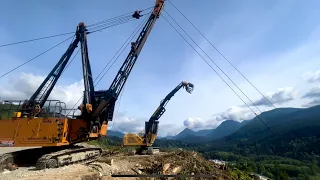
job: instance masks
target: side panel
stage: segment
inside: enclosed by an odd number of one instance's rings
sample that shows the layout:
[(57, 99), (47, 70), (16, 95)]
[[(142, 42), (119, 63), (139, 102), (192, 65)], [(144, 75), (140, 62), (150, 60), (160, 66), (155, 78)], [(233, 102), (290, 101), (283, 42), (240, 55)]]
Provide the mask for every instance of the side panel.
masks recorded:
[(64, 140), (63, 142), (63, 134), (67, 131), (66, 127), (67, 119), (63, 118), (54, 118), (35, 118), (31, 119), (27, 118), (22, 118), (2, 120), (0, 122), (0, 142), (4, 142), (1, 144), (6, 144), (6, 141), (13, 141), (13, 145), (8, 144), (7, 146), (21, 147), (24, 146), (60, 146), (69, 143)]
[(69, 119), (68, 126), (68, 139), (69, 143), (74, 143), (83, 141), (87, 141), (88, 139), (87, 137), (89, 129), (88, 124), (88, 122), (82, 119)]
[(17, 131), (17, 129), (19, 126), (19, 120), (0, 120), (0, 147), (10, 147), (14, 146), (14, 138)]
[(137, 134), (131, 133), (133, 134), (129, 133), (131, 134), (125, 134), (123, 140), (123, 145), (126, 146), (140, 146), (144, 145), (144, 139)]
[(88, 135), (88, 125), (86, 121), (81, 119), (54, 118), (52, 117), (48, 118), (44, 118), (34, 118), (33, 119), (23, 118), (12, 119), (0, 120), (0, 147), (8, 147), (12, 146), (17, 147), (29, 146), (27, 147), (38, 146), (56, 146), (69, 145), (69, 144), (88, 140), (87, 133)]

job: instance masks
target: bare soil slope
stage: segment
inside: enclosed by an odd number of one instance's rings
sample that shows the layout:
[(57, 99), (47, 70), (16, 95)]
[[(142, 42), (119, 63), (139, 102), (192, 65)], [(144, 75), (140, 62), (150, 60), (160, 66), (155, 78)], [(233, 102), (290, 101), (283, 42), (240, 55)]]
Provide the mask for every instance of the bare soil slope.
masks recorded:
[(111, 174), (179, 174), (212, 175), (212, 178), (207, 177), (203, 178), (193, 178), (196, 179), (213, 179), (230, 180), (235, 179), (230, 176), (229, 171), (216, 168), (212, 162), (206, 160), (196, 152), (182, 151), (176, 151), (174, 152), (162, 153), (155, 155), (142, 155), (129, 156), (125, 154), (120, 154), (109, 156), (103, 156), (96, 162), (86, 165), (72, 165), (54, 169), (49, 169), (37, 171), (32, 167), (20, 167), (19, 169), (12, 171), (5, 171), (0, 173), (0, 180), (12, 180), (16, 179), (27, 180), (49, 180), (53, 179), (58, 180), (93, 180), (100, 179), (104, 180), (111, 179), (136, 179), (134, 178), (117, 178), (111, 177)]

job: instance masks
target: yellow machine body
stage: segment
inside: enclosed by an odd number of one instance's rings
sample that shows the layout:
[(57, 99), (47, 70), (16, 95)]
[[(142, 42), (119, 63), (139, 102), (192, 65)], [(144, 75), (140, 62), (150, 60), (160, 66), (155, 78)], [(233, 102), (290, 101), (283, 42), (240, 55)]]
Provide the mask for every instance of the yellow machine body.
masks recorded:
[[(157, 135), (155, 134), (151, 134), (150, 143), (148, 142), (146, 142), (146, 138), (145, 138), (141, 135), (134, 133), (127, 133), (129, 134), (125, 134), (123, 140), (123, 145), (126, 146), (152, 146), (155, 140)], [(147, 139), (149, 139), (148, 137)]]
[(140, 146), (144, 145), (144, 138), (135, 133), (127, 133), (129, 134), (125, 134), (123, 140), (123, 145), (126, 146)]
[[(0, 120), (0, 146), (5, 147), (9, 147), (38, 146), (60, 146), (67, 145), (78, 142), (83, 141), (87, 139), (84, 135), (84, 130), (88, 129), (87, 124), (84, 120), (79, 119), (59, 118), (52, 117), (46, 118), (42, 117), (36, 118), (16, 118), (14, 117), (10, 119), (4, 119)], [(80, 131), (83, 130), (83, 132)]]

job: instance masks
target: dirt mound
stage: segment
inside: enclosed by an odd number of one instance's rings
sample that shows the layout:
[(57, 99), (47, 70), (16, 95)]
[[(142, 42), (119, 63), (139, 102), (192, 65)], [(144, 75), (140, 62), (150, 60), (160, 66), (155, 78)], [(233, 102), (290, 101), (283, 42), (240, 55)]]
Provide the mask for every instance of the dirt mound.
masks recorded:
[[(121, 158), (114, 161), (118, 161), (121, 159), (127, 161), (130, 165), (136, 164), (132, 167), (129, 167), (137, 174), (150, 174), (155, 175), (155, 174), (178, 175), (209, 175), (212, 177), (204, 177), (192, 178), (195, 179), (233, 179), (229, 173), (225, 170), (220, 169), (215, 166), (214, 163), (207, 160), (202, 157), (199, 153), (195, 152), (186, 151), (182, 150), (183, 151), (178, 151), (166, 153), (161, 153), (160, 155), (144, 156), (131, 156)], [(130, 174), (133, 172), (131, 170)]]

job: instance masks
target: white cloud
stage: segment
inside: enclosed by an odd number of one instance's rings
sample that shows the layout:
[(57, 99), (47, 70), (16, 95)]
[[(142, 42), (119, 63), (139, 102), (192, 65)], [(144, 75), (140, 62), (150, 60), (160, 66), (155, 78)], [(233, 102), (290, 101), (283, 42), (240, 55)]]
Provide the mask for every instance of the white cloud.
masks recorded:
[(320, 97), (320, 85), (313, 87), (310, 91), (305, 94), (302, 98), (315, 98)]
[(184, 127), (179, 125), (173, 124), (166, 124), (160, 123), (159, 125), (158, 136), (161, 137), (172, 136), (176, 135), (184, 129)]
[(148, 119), (143, 118), (139, 118), (129, 117), (126, 113), (122, 112), (117, 115), (112, 122), (109, 122), (109, 129), (115, 131), (119, 131), (125, 133), (135, 133), (144, 132), (144, 127), (145, 121)]
[(270, 101), (273, 105), (274, 104), (282, 104), (284, 103), (295, 99), (296, 95), (295, 89), (292, 87), (286, 87), (284, 88), (278, 88), (276, 92), (268, 92), (265, 96), (268, 100), (270, 100), (268, 101), (263, 97), (260, 99), (254, 102), (252, 105), (260, 106), (262, 105), (266, 106), (270, 106), (272, 105), (268, 102)]
[(311, 72), (307, 72), (303, 74), (303, 78), (309, 82), (309, 83), (320, 82), (320, 70), (316, 70), (318, 71)]
[(318, 105), (320, 105), (320, 98), (317, 98), (313, 100), (308, 103), (301, 105), (304, 107), (310, 107)]
[(215, 114), (212, 116), (212, 120), (221, 121), (228, 120), (232, 120), (239, 121), (252, 119), (255, 115), (250, 109), (246, 107), (234, 106), (230, 108), (223, 112)]
[[(32, 95), (37, 89), (45, 78), (46, 77), (34, 75), (31, 73), (21, 73), (18, 77), (11, 78), (8, 82), (0, 84), (0, 97), (4, 100), (22, 100), (29, 99)], [(83, 80), (79, 81), (69, 85), (56, 85), (49, 96), (48, 100), (59, 100), (67, 104), (67, 108), (72, 108), (76, 103), (82, 95), (83, 89)]]
[(204, 120), (200, 118), (194, 118), (190, 117), (183, 121), (184, 126), (195, 131), (206, 129), (213, 129), (220, 125), (222, 121), (229, 120), (233, 120), (238, 121), (247, 120), (251, 119), (255, 117), (255, 114), (249, 109), (244, 107), (238, 106), (234, 106), (223, 112), (217, 113), (216, 113), (206, 120)]
[(251, 119), (255, 116), (253, 112), (247, 108), (242, 107), (238, 106), (234, 106), (230, 108), (223, 112), (217, 113), (213, 115), (209, 119), (205, 120), (204, 120), (200, 118), (192, 118), (190, 117), (183, 122), (185, 127), (186, 127), (193, 130), (210, 129), (216, 128), (222, 121), (227, 120), (232, 120), (239, 121)]
[(216, 122), (211, 121), (207, 121), (203, 120), (200, 118), (194, 118), (190, 117), (183, 121), (184, 126), (188, 128), (196, 131), (198, 130), (212, 128), (217, 126), (216, 123)]
[(317, 105), (319, 105), (320, 103), (320, 85), (316, 85), (318, 86), (315, 86), (305, 94), (302, 97), (302, 98), (307, 99), (311, 99), (311, 101), (302, 105), (304, 107), (311, 107)]

